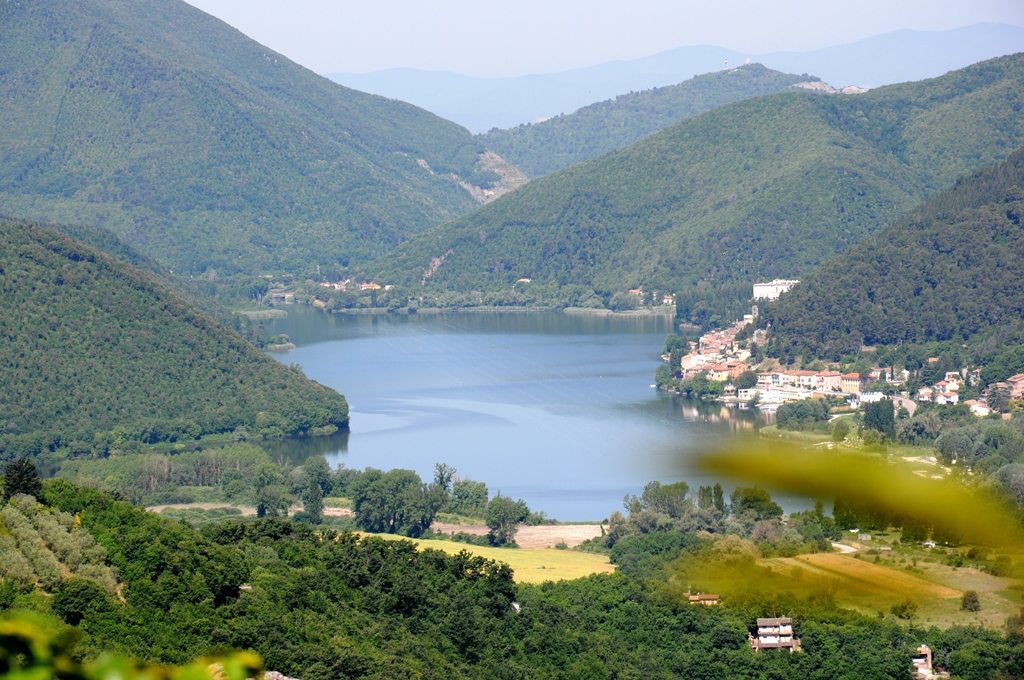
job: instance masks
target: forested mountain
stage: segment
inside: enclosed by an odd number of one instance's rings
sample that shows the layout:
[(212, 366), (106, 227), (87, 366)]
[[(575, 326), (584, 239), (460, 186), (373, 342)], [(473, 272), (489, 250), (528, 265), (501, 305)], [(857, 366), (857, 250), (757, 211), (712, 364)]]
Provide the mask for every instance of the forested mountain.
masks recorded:
[(166, 287), (159, 279), (66, 236), (25, 223), (7, 220), (0, 223), (0, 294), (4, 301), (0, 321), (0, 437), (0, 458), (62, 449), (76, 454), (100, 451), (132, 441), (147, 443), (190, 439), (209, 433), (246, 430), (253, 434), (278, 435), (346, 425), (347, 405), (343, 397), (270, 358)]
[(803, 92), (787, 92), (731, 104), (682, 122), (626, 148), (535, 181), (471, 215), (415, 238), (373, 266), (386, 280), (417, 285), (426, 277), (425, 292), (452, 290), (507, 290), (521, 276), (538, 283), (588, 286), (599, 291), (619, 291), (638, 286), (683, 292), (704, 285), (712, 298), (726, 290), (749, 300), (749, 282), (762, 278), (798, 276), (889, 224), (894, 218), (973, 169), (1001, 160), (1024, 141), (1024, 90), (1024, 54), (987, 61), (933, 80), (887, 87), (859, 95), (836, 96)]
[(0, 209), (4, 214), (49, 222), (102, 226), (178, 273), (291, 270), (356, 261), (380, 254), (413, 233), (471, 210), (477, 203), (452, 175), (478, 185), (496, 178), (478, 167), (479, 144), (466, 130), (414, 106), (343, 88), (297, 65), (180, 0), (0, 2), (0, 97), (5, 124), (0, 129)]
[(559, 170), (625, 146), (683, 119), (732, 102), (781, 91), (799, 82), (818, 80), (814, 77), (780, 73), (758, 64), (748, 64), (739, 68), (700, 75), (676, 85), (629, 93), (538, 123), (502, 130), (495, 129), (481, 136), (484, 145), (495, 151), (533, 177)]
[(919, 343), (955, 339), (965, 340), (978, 333), (1024, 319), (1024, 240), (1024, 149), (1019, 149), (1003, 163), (968, 176), (880, 234), (857, 245), (822, 266), (766, 310), (766, 318), (772, 323), (771, 353), (788, 357), (803, 355), (834, 359), (859, 351), (862, 345)]

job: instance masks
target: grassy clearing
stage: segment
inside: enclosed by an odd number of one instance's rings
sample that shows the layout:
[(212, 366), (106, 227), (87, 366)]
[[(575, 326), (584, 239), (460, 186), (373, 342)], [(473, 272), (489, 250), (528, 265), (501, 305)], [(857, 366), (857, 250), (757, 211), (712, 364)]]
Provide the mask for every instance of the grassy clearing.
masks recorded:
[[(465, 550), (475, 555), (506, 563), (513, 569), (515, 580), (522, 583), (537, 583), (548, 581), (566, 580), (584, 577), (596, 573), (612, 573), (614, 568), (605, 555), (549, 548), (518, 548), (514, 549), (477, 546), (459, 542), (431, 539), (410, 539), (422, 549), (429, 548), (452, 554)], [(402, 540), (404, 537), (385, 534), (371, 534), (378, 537), (389, 540)]]
[(831, 441), (831, 437), (828, 433), (805, 431), (794, 431), (781, 429), (776, 425), (768, 425), (759, 430), (760, 435), (764, 437), (777, 438), (782, 438), (805, 443), (814, 444)]
[[(1001, 627), (1008, 616), (1016, 612), (1020, 606), (1021, 592), (1013, 580), (991, 576), (973, 568), (956, 568), (935, 562), (920, 562), (915, 566), (903, 566), (891, 561), (875, 563), (872, 557), (865, 559), (832, 553), (819, 553), (786, 558), (775, 558), (762, 561), (764, 565), (792, 579), (795, 585), (824, 588), (833, 593), (838, 603), (868, 613), (880, 612), (888, 614), (892, 606), (909, 599), (918, 607), (915, 621), (943, 626), (970, 623), (992, 627)], [(978, 591), (982, 606), (981, 611), (976, 613), (961, 611), (960, 604), (962, 593), (968, 589)]]

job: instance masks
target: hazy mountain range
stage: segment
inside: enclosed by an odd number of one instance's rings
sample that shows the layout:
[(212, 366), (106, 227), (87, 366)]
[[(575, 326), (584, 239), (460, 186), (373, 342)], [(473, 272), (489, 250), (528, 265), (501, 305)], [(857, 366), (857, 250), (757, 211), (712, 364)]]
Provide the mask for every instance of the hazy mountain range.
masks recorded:
[(477, 78), (450, 72), (397, 68), (362, 74), (340, 72), (327, 74), (332, 80), (353, 88), (413, 103), (477, 132), (535, 122), (631, 91), (676, 84), (697, 75), (745, 63), (748, 59), (783, 72), (814, 74), (836, 87), (851, 85), (871, 87), (932, 77), (987, 59), (1024, 50), (1024, 28), (996, 23), (983, 23), (944, 31), (901, 30), (846, 44), (813, 51), (754, 54), (711, 45), (686, 46), (637, 59), (618, 61), (554, 73), (498, 78)]

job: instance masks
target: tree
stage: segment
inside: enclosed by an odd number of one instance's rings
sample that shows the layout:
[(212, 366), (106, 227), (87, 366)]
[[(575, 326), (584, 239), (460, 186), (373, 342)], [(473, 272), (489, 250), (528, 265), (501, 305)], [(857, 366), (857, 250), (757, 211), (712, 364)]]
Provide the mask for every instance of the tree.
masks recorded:
[(947, 464), (968, 462), (971, 460), (977, 436), (977, 432), (971, 427), (961, 427), (944, 432), (936, 441), (936, 445), (940, 459)]
[(961, 610), (973, 612), (978, 612), (981, 608), (981, 603), (977, 591), (973, 590), (968, 590), (964, 592), (961, 601)]
[(429, 527), (437, 513), (443, 506), (447, 497), (443, 490), (436, 484), (425, 485), (415, 471), (396, 469), (386, 472), (370, 468), (351, 483), (349, 492), (352, 497), (357, 525), (364, 530), (372, 532), (401, 534), (412, 537), (419, 536)]
[(514, 542), (514, 538), (519, 524), (526, 520), (529, 513), (529, 509), (526, 503), (521, 499), (515, 500), (499, 495), (488, 503), (485, 518), (485, 522), (489, 528), (488, 537), (491, 543), (495, 545), (503, 545)]
[(304, 512), (308, 514), (311, 522), (315, 524), (320, 524), (323, 520), (323, 492), (320, 485), (315, 477), (310, 475), (307, 478), (306, 488), (303, 490), (302, 497)]
[(77, 625), (89, 613), (107, 611), (113, 608), (106, 592), (100, 585), (93, 581), (81, 578), (71, 578), (61, 584), (53, 596), (52, 605), (53, 610), (70, 625)]
[(724, 498), (724, 492), (720, 483), (716, 482), (712, 490), (713, 494), (713, 505), (716, 510), (723, 513), (726, 511), (726, 506)]
[(479, 481), (458, 479), (453, 482), (448, 507), (450, 512), (463, 515), (476, 516), (482, 516), (486, 510), (488, 499), (488, 490), (486, 484)]
[(879, 401), (866, 404), (864, 408), (864, 423), (865, 427), (880, 432), (890, 439), (895, 439), (895, 423), (893, 402), (889, 399), (884, 399)]
[(664, 485), (657, 481), (653, 481), (645, 485), (641, 498), (642, 506), (663, 514), (675, 519), (682, 517), (691, 504), (688, 494), (689, 488), (686, 482), (681, 481), (672, 484)]
[(334, 482), (329, 464), (323, 456), (315, 456), (305, 461), (302, 466), (304, 475), (307, 480), (312, 480), (320, 486), (322, 497), (329, 496), (333, 490)]
[(257, 517), (276, 517), (280, 515), (286, 515), (290, 504), (285, 488), (280, 484), (280, 477), (277, 470), (273, 467), (268, 465), (262, 465), (255, 473), (253, 483)]
[(759, 487), (736, 487), (731, 496), (732, 513), (738, 515), (748, 512), (753, 514), (756, 520), (761, 520), (781, 517), (783, 513), (782, 508), (772, 500), (768, 491)]
[(453, 466), (443, 463), (436, 463), (434, 470), (434, 483), (441, 488), (447, 493), (451, 492), (454, 477), (457, 471)]
[(848, 420), (845, 418), (838, 418), (831, 422), (829, 427), (833, 441), (839, 443), (843, 442), (849, 433), (850, 427)]
[(739, 375), (734, 384), (737, 389), (747, 389), (755, 387), (757, 383), (757, 375), (755, 372), (747, 370)]
[(19, 458), (7, 463), (4, 472), (3, 502), (7, 502), (14, 494), (22, 494), (30, 496), (41, 502), (43, 497), (42, 486), (37, 470), (33, 463), (23, 458)]
[(989, 387), (988, 392), (987, 401), (988, 405), (993, 411), (1001, 413), (1008, 411), (1011, 391), (1007, 383), (995, 383)]
[(908, 620), (914, 618), (916, 615), (918, 607), (911, 599), (906, 599), (892, 606), (890, 610), (893, 615), (899, 618)]

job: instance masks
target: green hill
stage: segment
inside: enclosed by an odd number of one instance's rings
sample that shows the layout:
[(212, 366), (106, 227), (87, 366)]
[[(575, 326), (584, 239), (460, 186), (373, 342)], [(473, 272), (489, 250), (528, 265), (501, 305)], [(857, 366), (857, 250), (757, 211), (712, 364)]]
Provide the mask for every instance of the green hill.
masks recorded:
[(5, 122), (0, 128), (0, 203), (4, 214), (38, 221), (101, 226), (178, 273), (284, 270), (304, 271), (318, 264), (338, 266), (379, 255), (411, 234), (467, 212), (478, 204), (456, 180), (486, 185), (497, 177), (478, 168), (479, 143), (465, 129), (413, 106), (341, 87), (295, 64), (180, 0), (60, 2), (0, 2), (0, 94)]
[(878, 235), (859, 244), (821, 267), (765, 311), (773, 329), (769, 352), (788, 357), (803, 355), (835, 359), (858, 350), (864, 345), (920, 343), (955, 339), (965, 340), (978, 333), (1020, 321), (1024, 316), (1024, 234), (1024, 148), (1001, 164), (966, 177)]
[(348, 423), (345, 398), (269, 358), (164, 285), (156, 277), (61, 234), (11, 220), (0, 222), (0, 295), (4, 301), (0, 319), (0, 417), (0, 458), (64, 449), (69, 452), (98, 452), (133, 441), (146, 443), (192, 439), (205, 434), (243, 430), (255, 435), (298, 434)]
[(416, 237), (374, 265), (376, 272), (389, 282), (419, 286), (434, 257), (422, 295), (447, 291), (508, 290), (520, 276), (532, 279), (531, 285), (583, 286), (608, 293), (638, 286), (686, 293), (697, 289), (719, 310), (726, 295), (743, 304), (750, 297), (749, 283), (762, 278), (799, 276), (867, 236), (880, 231), (896, 217), (967, 172), (1002, 159), (1024, 141), (1024, 89), (1024, 54), (984, 62), (933, 80), (887, 87), (863, 94), (838, 96), (790, 91), (735, 103), (686, 120), (624, 149), (540, 179), (466, 217)]
[(681, 120), (732, 102), (781, 91), (797, 83), (818, 78), (781, 73), (756, 63), (734, 69), (696, 76), (680, 84), (621, 95), (539, 123), (522, 125), (509, 129), (496, 129), (480, 136), (482, 142), (533, 177), (544, 175), (623, 147)]

